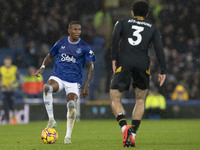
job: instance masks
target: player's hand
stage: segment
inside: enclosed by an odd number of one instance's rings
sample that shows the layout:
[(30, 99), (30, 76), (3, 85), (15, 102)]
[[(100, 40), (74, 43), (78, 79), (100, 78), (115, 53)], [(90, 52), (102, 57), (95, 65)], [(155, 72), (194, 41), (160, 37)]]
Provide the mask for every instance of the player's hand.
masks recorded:
[(113, 74), (115, 74), (116, 69), (117, 65), (117, 64), (116, 60), (113, 60), (112, 63)]
[(36, 71), (35, 76), (39, 77), (39, 73), (40, 74), (44, 72), (44, 68), (40, 68), (40, 69)]
[(162, 86), (166, 78), (166, 74), (159, 74), (158, 77), (158, 81), (160, 86)]
[(88, 96), (89, 90), (89, 85), (86, 85), (82, 88), (81, 93), (81, 97), (83, 100), (83, 98)]

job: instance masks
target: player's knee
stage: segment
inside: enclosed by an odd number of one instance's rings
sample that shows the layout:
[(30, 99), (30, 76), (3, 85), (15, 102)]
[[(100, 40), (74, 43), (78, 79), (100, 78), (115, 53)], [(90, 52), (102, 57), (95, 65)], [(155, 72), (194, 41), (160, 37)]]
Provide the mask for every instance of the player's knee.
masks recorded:
[(70, 100), (67, 104), (67, 108), (70, 109), (76, 108), (75, 107), (75, 102), (72, 100)]
[(111, 102), (120, 102), (122, 94), (123, 93), (116, 89), (111, 89), (110, 92)]
[(43, 88), (43, 92), (44, 90), (45, 94), (50, 93), (54, 92), (53, 91), (53, 87), (51, 85), (45, 84)]
[(136, 88), (135, 91), (136, 98), (135, 96), (136, 100), (138, 100), (145, 101), (147, 93), (148, 93), (148, 92), (147, 88), (146, 90), (142, 90), (142, 89)]
[(136, 99), (136, 103), (137, 107), (144, 107), (145, 103), (145, 100), (141, 99)]
[(75, 93), (68, 93), (67, 96), (67, 101), (70, 102), (68, 101), (72, 100), (76, 102), (78, 99), (78, 95)]

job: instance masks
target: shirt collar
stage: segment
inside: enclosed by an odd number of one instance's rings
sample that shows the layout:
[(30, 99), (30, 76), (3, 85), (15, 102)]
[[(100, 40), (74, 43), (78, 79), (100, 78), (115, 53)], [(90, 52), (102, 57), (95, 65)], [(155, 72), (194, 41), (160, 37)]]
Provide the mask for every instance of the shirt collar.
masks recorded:
[(68, 35), (68, 42), (71, 44), (75, 44), (80, 43), (78, 42), (82, 39), (80, 37), (77, 42), (72, 42), (70, 41), (70, 37)]

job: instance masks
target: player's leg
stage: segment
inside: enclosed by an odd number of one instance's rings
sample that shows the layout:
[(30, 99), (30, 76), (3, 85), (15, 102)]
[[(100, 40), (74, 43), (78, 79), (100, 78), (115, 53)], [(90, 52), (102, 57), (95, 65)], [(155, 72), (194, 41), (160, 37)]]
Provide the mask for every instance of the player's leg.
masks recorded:
[(80, 99), (78, 99), (76, 103), (76, 122), (79, 122), (80, 120), (81, 112), (80, 114), (81, 108)]
[(129, 147), (130, 143), (129, 138), (131, 134), (131, 128), (127, 123), (125, 115), (124, 109), (121, 103), (122, 91), (130, 89), (129, 88), (131, 79), (130, 72), (128, 71), (122, 71), (124, 72), (119, 72), (115, 74), (112, 78), (110, 93), (111, 107), (114, 114), (118, 122), (121, 127), (123, 139), (123, 146), (125, 147)]
[[(131, 123), (132, 129), (132, 134), (131, 139), (135, 140), (136, 134), (137, 131), (140, 125), (141, 120), (143, 116), (145, 108), (145, 101), (148, 90), (149, 84), (149, 74), (145, 71), (147, 70), (142, 70), (134, 69), (132, 77), (133, 77), (133, 86), (135, 89), (135, 105), (132, 114), (132, 125)], [(135, 146), (135, 143), (132, 145)]]
[(122, 92), (118, 91), (120, 90), (115, 89), (111, 89), (110, 92), (111, 107), (114, 114), (117, 119), (117, 122), (118, 120), (120, 127), (121, 125), (122, 132), (124, 131), (125, 127), (127, 124), (125, 115), (123, 106), (121, 103)]
[(14, 93), (15, 95), (14, 91), (10, 91), (9, 94), (8, 99), (7, 99), (9, 102), (9, 106), (11, 113), (12, 111), (10, 118), (10, 123), (13, 124), (17, 124), (18, 123), (16, 113), (15, 115), (14, 108)]
[(58, 90), (62, 87), (59, 86), (58, 80), (57, 82), (54, 78), (50, 78), (44, 86), (43, 89), (43, 97), (45, 106), (48, 116), (49, 120), (47, 125), (46, 128), (52, 128), (56, 126), (56, 122), (54, 118), (53, 107), (53, 92), (55, 92), (60, 91)]
[(2, 92), (3, 106), (4, 114), (4, 118), (5, 118), (7, 123), (9, 123), (10, 119), (9, 121), (9, 103), (7, 99), (7, 92)]
[(71, 141), (72, 132), (73, 128), (76, 118), (76, 103), (79, 97), (80, 91), (80, 84), (76, 83), (74, 83), (64, 82), (66, 94), (67, 96), (67, 126), (66, 135), (64, 141), (65, 144), (73, 143)]
[(65, 144), (67, 144), (71, 143), (71, 137), (73, 128), (76, 118), (76, 102), (78, 98), (78, 95), (74, 93), (69, 93), (67, 96), (67, 128), (66, 135), (64, 141)]
[(135, 139), (136, 133), (138, 129), (144, 113), (145, 107), (145, 101), (148, 90), (148, 89), (143, 90), (138, 88), (135, 88), (135, 97), (136, 101), (132, 114), (132, 126), (131, 124), (133, 131), (133, 136)]
[(123, 145), (124, 147), (128, 147), (131, 146), (130, 140), (131, 140), (130, 138), (132, 130), (131, 126), (127, 125), (127, 123), (124, 110), (123, 105), (121, 103), (122, 92), (121, 92), (118, 90), (110, 90), (111, 107), (114, 114), (117, 119), (118, 122), (121, 127), (123, 139)]

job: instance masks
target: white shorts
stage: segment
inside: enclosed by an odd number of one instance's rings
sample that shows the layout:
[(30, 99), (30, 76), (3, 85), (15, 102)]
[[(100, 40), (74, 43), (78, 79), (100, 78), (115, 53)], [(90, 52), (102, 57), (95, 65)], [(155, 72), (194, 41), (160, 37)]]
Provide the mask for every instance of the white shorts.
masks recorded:
[(62, 91), (64, 88), (67, 96), (69, 93), (73, 93), (77, 94), (78, 98), (79, 97), (80, 91), (80, 84), (78, 83), (72, 83), (65, 81), (62, 80), (55, 76), (50, 76), (49, 81), (51, 79), (56, 81), (57, 83), (58, 81), (59, 87), (59, 88), (57, 92), (54, 93), (56, 93)]

